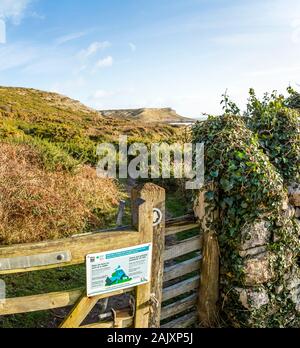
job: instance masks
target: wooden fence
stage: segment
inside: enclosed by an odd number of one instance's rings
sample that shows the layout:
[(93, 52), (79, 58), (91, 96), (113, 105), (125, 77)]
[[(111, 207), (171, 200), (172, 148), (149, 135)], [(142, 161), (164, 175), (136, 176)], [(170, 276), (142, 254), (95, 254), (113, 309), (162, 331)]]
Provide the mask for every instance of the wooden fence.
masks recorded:
[[(165, 190), (153, 184), (147, 184), (140, 187), (134, 188), (132, 192), (132, 227), (122, 227), (112, 230), (97, 232), (74, 236), (66, 239), (37, 243), (0, 247), (0, 275), (13, 274), (64, 267), (85, 263), (86, 255), (140, 245), (153, 242), (152, 277), (150, 283), (129, 289), (112, 292), (101, 296), (87, 297), (85, 288), (16, 298), (7, 298), (0, 306), (0, 315), (2, 316), (61, 308), (73, 306), (69, 313), (60, 325), (61, 328), (125, 328), (129, 327), (142, 328), (152, 327), (175, 328), (185, 328), (199, 323), (199, 307), (205, 312), (206, 298), (199, 298), (202, 239), (199, 225), (192, 214), (165, 222)], [(134, 293), (134, 304), (130, 307), (119, 310), (112, 310), (102, 315), (104, 319), (88, 325), (82, 325), (85, 319), (99, 301), (126, 293)], [(156, 207), (163, 213), (163, 218), (158, 226), (153, 227), (153, 211)], [(200, 313), (200, 317), (205, 318), (206, 313)], [(190, 234), (185, 232), (190, 230), (195, 232)]]

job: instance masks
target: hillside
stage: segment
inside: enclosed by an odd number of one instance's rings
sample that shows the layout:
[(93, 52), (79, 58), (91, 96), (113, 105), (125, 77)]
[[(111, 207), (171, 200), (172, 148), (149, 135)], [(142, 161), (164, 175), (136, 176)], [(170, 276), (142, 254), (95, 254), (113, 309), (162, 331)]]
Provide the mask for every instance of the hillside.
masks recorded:
[(10, 139), (28, 143), (34, 141), (46, 141), (57, 146), (65, 151), (75, 159), (93, 164), (96, 162), (96, 145), (101, 142), (117, 142), (120, 134), (129, 136), (129, 142), (140, 141), (148, 143), (162, 141), (173, 141), (177, 136), (178, 130), (171, 126), (163, 124), (157, 125), (158, 124), (145, 123), (138, 120), (131, 120), (103, 115), (99, 112), (89, 108), (74, 100), (54, 93), (50, 93), (31, 89), (0, 87), (0, 139)]
[(104, 115), (73, 100), (58, 94), (29, 89), (0, 87), (0, 144), (1, 148), (0, 187), (0, 244), (20, 243), (62, 237), (83, 232), (95, 227), (104, 227), (114, 221), (118, 202), (124, 195), (124, 189), (114, 180), (102, 180), (96, 177), (94, 167), (98, 160), (96, 152), (97, 145), (102, 142), (117, 142), (120, 135), (127, 135), (130, 142), (142, 142), (146, 143), (178, 140), (179, 130), (169, 125), (144, 123), (139, 120), (130, 120)]
[(193, 119), (186, 118), (177, 114), (176, 111), (170, 108), (143, 108), (139, 109), (131, 109), (109, 110), (100, 110), (101, 115), (114, 118), (132, 120), (136, 120), (141, 121), (147, 123), (175, 123), (194, 122)]

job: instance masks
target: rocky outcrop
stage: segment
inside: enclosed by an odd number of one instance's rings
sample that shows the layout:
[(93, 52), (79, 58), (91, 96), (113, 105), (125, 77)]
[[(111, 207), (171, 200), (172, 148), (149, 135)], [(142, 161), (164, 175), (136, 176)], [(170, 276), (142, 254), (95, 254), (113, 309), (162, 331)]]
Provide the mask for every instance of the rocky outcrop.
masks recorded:
[(139, 109), (131, 109), (109, 110), (101, 110), (100, 113), (105, 117), (117, 118), (122, 119), (136, 120), (141, 121), (145, 123), (176, 123), (195, 122), (195, 120), (183, 117), (177, 114), (176, 111), (170, 108), (143, 108)]

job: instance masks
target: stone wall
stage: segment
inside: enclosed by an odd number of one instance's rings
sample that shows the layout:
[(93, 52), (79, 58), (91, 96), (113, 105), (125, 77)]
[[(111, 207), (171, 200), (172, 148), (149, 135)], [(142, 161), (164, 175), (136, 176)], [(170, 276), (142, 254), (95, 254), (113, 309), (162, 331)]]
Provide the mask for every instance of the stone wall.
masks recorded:
[[(220, 246), (220, 295), (219, 299), (220, 326), (243, 327), (300, 327), (300, 269), (299, 265), (300, 237), (300, 185), (294, 184), (289, 190), (289, 196), (286, 195), (279, 213), (263, 216), (246, 225), (240, 230), (238, 242), (232, 239), (232, 250), (223, 250)], [(202, 221), (205, 214), (205, 204), (198, 204), (205, 201), (203, 192), (198, 196), (195, 212), (196, 216)], [(233, 260), (232, 255), (236, 255), (236, 262), (238, 266), (232, 268), (232, 264), (228, 264), (228, 260)], [(218, 230), (218, 239), (222, 235), (221, 230)], [(223, 223), (219, 223), (220, 229)]]
[(242, 229), (238, 253), (242, 260), (241, 264), (243, 276), (242, 281), (237, 281), (233, 273), (231, 282), (225, 269), (221, 270), (221, 281), (220, 308), (221, 316), (225, 317), (226, 325), (237, 327), (299, 327), (300, 319), (300, 283), (299, 250), (290, 240), (299, 241), (300, 233), (300, 185), (294, 184), (289, 190), (289, 195), (283, 203), (282, 210), (274, 228), (267, 217), (256, 220)]

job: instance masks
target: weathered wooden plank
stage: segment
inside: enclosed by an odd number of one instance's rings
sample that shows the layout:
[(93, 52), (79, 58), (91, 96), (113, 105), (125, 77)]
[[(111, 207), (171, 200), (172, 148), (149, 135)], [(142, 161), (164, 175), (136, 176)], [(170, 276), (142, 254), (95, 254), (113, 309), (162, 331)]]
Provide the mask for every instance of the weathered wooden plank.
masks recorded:
[(201, 242), (202, 240), (199, 235), (179, 242), (166, 248), (164, 258), (165, 261), (167, 261), (178, 257), (201, 249), (202, 247)]
[(194, 277), (193, 277), (175, 284), (175, 285), (170, 286), (163, 289), (163, 301), (167, 301), (168, 300), (197, 289), (199, 286), (199, 282), (200, 276), (196, 276)]
[(69, 314), (62, 323), (61, 322), (60, 328), (78, 328), (80, 325), (84, 320), (100, 299), (100, 296), (90, 297), (86, 297), (85, 292), (75, 305), (74, 307)]
[(109, 328), (128, 328), (133, 326), (134, 319), (132, 314), (131, 314), (129, 309), (121, 309), (123, 310), (119, 310), (113, 311), (114, 320), (113, 321), (101, 322), (85, 325), (84, 325), (79, 328), (84, 329), (88, 329)]
[(110, 329), (114, 328), (114, 322), (112, 321), (108, 321), (110, 322), (95, 323), (87, 325), (81, 326), (80, 325), (79, 329)]
[[(202, 254), (203, 258), (201, 268), (201, 275), (199, 291), (199, 300), (198, 313), (201, 326), (208, 327), (213, 327), (217, 322), (218, 311), (217, 304), (219, 297), (219, 248), (217, 234), (213, 227), (213, 223), (219, 219), (219, 212), (217, 207), (210, 207), (210, 209), (206, 209), (208, 206), (205, 199), (205, 190), (199, 193), (198, 199), (195, 205), (195, 213), (201, 221), (203, 230), (202, 239), (203, 243)], [(208, 184), (206, 189), (210, 192), (215, 190), (214, 184)]]
[(186, 311), (193, 307), (195, 307), (197, 303), (197, 299), (198, 297), (196, 293), (195, 294), (171, 304), (162, 308), (161, 316), (161, 320), (165, 320), (166, 319), (174, 316), (178, 314)]
[(165, 236), (165, 190), (159, 186), (151, 185), (150, 190), (148, 189), (147, 193), (147, 197), (141, 197), (148, 200), (152, 205), (153, 209), (158, 209), (162, 214), (162, 218), (160, 224), (153, 228), (153, 244), (152, 267), (152, 271), (151, 286), (151, 295), (153, 300), (151, 302), (151, 308), (149, 322), (149, 328), (160, 328), (161, 307), (163, 282), (164, 264)]
[(84, 290), (83, 288), (81, 289), (77, 289), (75, 290), (58, 292), (45, 294), (13, 298), (7, 298), (0, 306), (0, 315), (8, 315), (33, 312), (52, 309), (65, 307), (73, 305), (79, 298)]
[(126, 328), (133, 325), (134, 319), (134, 317), (130, 310), (126, 309), (121, 309), (123, 310), (113, 310), (114, 320), (114, 328)]
[(206, 327), (212, 327), (216, 323), (217, 317), (217, 304), (219, 297), (219, 250), (218, 243), (216, 235), (214, 231), (205, 231), (203, 235), (203, 258), (201, 272), (201, 276), (199, 292), (199, 316), (201, 324)]
[(197, 313), (195, 312), (193, 312), (186, 315), (169, 322), (161, 326), (161, 328), (178, 328), (176, 329), (183, 328), (188, 328), (197, 323)]
[(164, 282), (170, 281), (171, 280), (182, 276), (193, 272), (199, 270), (200, 274), (201, 257), (200, 255), (188, 260), (181, 263), (166, 267), (165, 266), (164, 275)]
[[(153, 241), (153, 206), (152, 199), (157, 187), (151, 184), (146, 184), (132, 189), (132, 224), (139, 231), (141, 243), (148, 243)], [(136, 303), (135, 328), (149, 328), (150, 309), (151, 283), (152, 282), (136, 287)]]
[[(79, 289), (44, 294), (22, 297), (12, 298), (7, 298), (4, 302), (0, 304), (0, 315), (8, 315), (26, 313), (38, 311), (42, 311), (51, 309), (67, 307), (75, 304), (82, 295), (84, 288)], [(134, 291), (134, 287), (129, 289), (123, 290), (107, 294), (102, 298), (107, 298), (129, 292)]]
[(182, 232), (191, 230), (199, 227), (200, 225), (197, 223), (189, 222), (191, 223), (184, 222), (180, 222), (182, 223), (176, 223), (172, 225), (167, 226), (166, 229), (166, 236), (168, 236), (176, 234)]
[[(84, 263), (87, 254), (102, 252), (109, 250), (113, 250), (141, 244), (141, 234), (131, 229), (125, 231), (123, 230), (111, 232), (89, 233), (82, 235), (59, 240), (8, 246), (0, 247), (0, 259), (14, 258), (15, 257), (44, 254), (65, 251), (71, 252), (71, 261), (64, 263), (58, 265), (61, 267)], [(0, 271), (0, 275), (6, 274), (19, 273), (59, 267), (56, 265), (45, 266), (22, 269), (16, 269)]]
[(195, 222), (195, 218), (194, 213), (190, 213), (183, 216), (173, 218), (169, 219), (166, 221), (166, 225), (167, 227), (173, 224), (183, 222)]
[[(115, 323), (112, 321), (109, 322), (97, 323), (86, 325), (79, 327), (81, 329), (106, 329), (115, 328)], [(133, 326), (133, 318), (130, 319), (124, 320), (123, 319), (122, 328), (129, 328)]]

